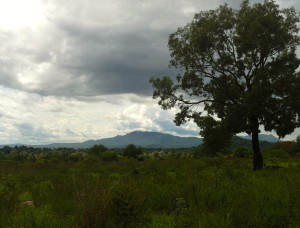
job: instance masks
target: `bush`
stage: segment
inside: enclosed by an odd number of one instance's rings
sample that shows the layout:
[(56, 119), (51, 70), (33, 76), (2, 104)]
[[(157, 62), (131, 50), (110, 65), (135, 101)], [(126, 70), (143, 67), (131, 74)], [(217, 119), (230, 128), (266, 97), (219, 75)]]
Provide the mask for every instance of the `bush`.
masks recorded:
[(116, 152), (112, 151), (106, 151), (102, 153), (100, 159), (103, 161), (118, 161), (118, 156)]
[(81, 155), (77, 153), (73, 153), (68, 156), (70, 161), (76, 162), (80, 161), (81, 157)]
[(97, 144), (95, 145), (90, 148), (90, 152), (94, 154), (98, 155), (108, 150), (106, 147), (101, 144)]
[(99, 161), (99, 157), (93, 154), (87, 154), (84, 158), (84, 162), (91, 163), (95, 163)]
[(140, 155), (142, 154), (142, 149), (135, 146), (136, 145), (130, 144), (123, 150), (123, 155), (129, 158), (132, 158), (137, 159), (139, 156)]
[(298, 153), (300, 153), (300, 134), (296, 139), (295, 143), (294, 143), (290, 149), (288, 151), (289, 154), (294, 155)]
[(233, 152), (233, 154), (237, 157), (242, 158), (247, 157), (252, 153), (245, 147), (240, 147), (236, 148)]
[(214, 150), (212, 147), (205, 143), (202, 144), (196, 148), (195, 149), (193, 152), (192, 157), (198, 159), (202, 157), (214, 157), (219, 155), (223, 155), (230, 154), (231, 152), (231, 151), (228, 147), (224, 147), (223, 149)]
[(198, 159), (205, 156), (206, 154), (204, 152), (203, 147), (200, 146), (196, 148), (195, 149), (193, 153), (193, 158)]
[(289, 158), (289, 154), (285, 151), (282, 149), (270, 149), (272, 150), (268, 150), (263, 153), (267, 156), (265, 157), (271, 157), (284, 159)]
[(116, 186), (113, 192), (112, 201), (112, 210), (109, 215), (113, 226), (111, 227), (140, 227), (139, 225), (145, 222), (145, 211), (146, 213), (145, 203), (146, 199), (145, 194), (138, 185), (137, 182), (133, 181), (130, 179), (125, 179)]

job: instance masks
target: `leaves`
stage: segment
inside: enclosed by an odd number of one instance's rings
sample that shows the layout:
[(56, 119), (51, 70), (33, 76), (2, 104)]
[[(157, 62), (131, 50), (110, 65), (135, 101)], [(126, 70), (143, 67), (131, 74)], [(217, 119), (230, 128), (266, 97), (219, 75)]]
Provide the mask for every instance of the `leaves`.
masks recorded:
[(299, 92), (300, 84), (299, 75), (296, 71), (299, 66), (300, 61), (296, 55), (296, 49), (300, 43), (298, 22), (299, 16), (294, 8), (282, 9), (272, 0), (250, 5), (249, 1), (243, 1), (240, 10), (232, 9), (225, 4), (214, 10), (200, 12), (196, 14), (193, 21), (185, 26), (180, 28), (169, 36), (170, 66), (180, 69), (182, 73), (174, 80), (167, 76), (161, 78), (151, 78), (150, 81), (154, 87), (153, 98), (159, 98), (159, 104), (164, 109), (169, 109), (178, 106), (179, 110), (175, 118), (175, 123), (179, 125), (191, 119), (197, 122), (199, 117), (204, 114), (210, 116), (217, 115), (221, 121), (232, 133), (249, 132), (249, 123), (253, 117), (258, 120), (260, 125), (264, 125), (267, 131), (275, 130), (278, 135), (282, 137), (292, 132), (299, 124), (299, 103), (300, 97)]

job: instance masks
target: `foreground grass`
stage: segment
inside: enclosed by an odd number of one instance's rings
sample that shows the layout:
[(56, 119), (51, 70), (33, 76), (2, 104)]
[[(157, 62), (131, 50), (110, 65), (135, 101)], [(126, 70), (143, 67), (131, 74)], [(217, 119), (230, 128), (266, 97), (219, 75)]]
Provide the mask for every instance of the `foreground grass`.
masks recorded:
[(172, 159), (143, 161), (127, 160), (113, 162), (41, 163), (17, 163), (1, 161), (0, 166), (0, 227), (128, 227), (154, 227), (158, 228), (179, 227), (300, 227), (300, 159), (285, 159), (278, 161), (284, 168), (277, 170), (265, 170), (258, 172), (251, 171), (251, 159), (220, 158), (186, 159)]

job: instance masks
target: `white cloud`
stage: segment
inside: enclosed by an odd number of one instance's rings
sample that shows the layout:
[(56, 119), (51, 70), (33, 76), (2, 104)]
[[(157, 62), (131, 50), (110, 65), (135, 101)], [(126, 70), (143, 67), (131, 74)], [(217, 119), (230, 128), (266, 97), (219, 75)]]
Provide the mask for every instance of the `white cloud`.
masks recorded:
[(193, 124), (189, 123), (182, 127), (178, 127), (172, 122), (176, 110), (165, 111), (160, 109), (150, 97), (144, 98), (131, 94), (99, 96), (97, 100), (89, 101), (60, 97), (49, 96), (45, 97), (38, 95), (0, 87), (0, 97), (2, 104), (0, 107), (0, 120), (1, 124), (0, 135), (0, 144), (16, 143), (37, 144), (42, 144), (54, 142), (78, 142), (93, 139), (97, 139), (121, 135), (135, 130), (158, 131), (180, 135), (197, 135), (198, 128)]
[[(172, 1), (166, 0), (139, 1), (131, 0), (91, 0), (87, 1), (79, 0), (28, 0), (24, 1), (10, 0), (0, 0), (0, 7), (0, 95), (0, 144), (17, 142), (30, 143), (81, 141), (113, 136), (135, 130), (153, 130), (182, 135), (197, 133), (197, 128), (192, 122), (177, 128), (173, 122), (175, 110), (165, 111), (161, 110), (150, 97), (152, 90), (148, 80), (151, 76), (173, 75), (177, 73), (168, 69), (169, 54), (167, 46), (168, 35), (191, 20), (196, 11), (212, 9), (225, 2), (224, 0), (189, 0), (185, 1), (177, 0)], [(300, 7), (298, 1), (278, 1), (283, 8), (295, 5), (299, 11)], [(229, 5), (236, 7), (240, 4), (241, 0), (228, 0)]]
[(15, 2), (15, 0), (5, 0), (0, 2), (0, 9), (8, 15), (13, 15), (14, 22), (25, 23), (19, 27), (10, 26), (11, 30), (3, 29), (10, 19), (7, 15), (0, 20), (0, 42), (6, 44), (0, 48), (0, 79), (2, 85), (12, 88), (44, 95), (63, 95), (71, 97), (80, 96), (91, 96), (122, 93), (151, 94), (151, 88), (147, 80), (154, 75), (162, 75), (171, 73), (168, 67), (169, 54), (167, 47), (168, 35), (178, 27), (191, 20), (195, 11), (207, 9), (218, 5), (217, 1), (212, 5), (210, 1), (206, 0), (199, 1), (191, 0), (187, 2), (178, 0), (173, 1), (163, 0), (146, 1), (120, 0), (113, 1), (105, 0), (91, 0), (87, 2), (80, 0), (67, 0), (62, 2), (57, 0), (47, 1), (31, 0), (14, 5), (10, 1)]
[(37, 0), (24, 1), (12, 0), (1, 0), (0, 15), (0, 25), (3, 29), (10, 30), (18, 30), (30, 26), (38, 24), (44, 20), (44, 6), (41, 1)]
[[(0, 88), (0, 98), (2, 102), (0, 109), (0, 118), (2, 129), (0, 132), (0, 144), (21, 142), (22, 143), (38, 143), (85, 140), (93, 138), (100, 138), (105, 136), (113, 129), (106, 129), (102, 132), (103, 126), (107, 125), (105, 115), (117, 108), (117, 105), (112, 105), (102, 101), (92, 103), (65, 98), (51, 97), (45, 97), (35, 94), (31, 94), (10, 89)], [(74, 131), (77, 134), (69, 134)]]
[(198, 127), (194, 123), (190, 122), (181, 126), (176, 126), (173, 121), (176, 111), (175, 109), (169, 110), (168, 111), (162, 110), (157, 105), (152, 102), (146, 105), (142, 104), (135, 104), (131, 105), (127, 108), (117, 115), (118, 122), (117, 123), (117, 128), (126, 132), (130, 132), (135, 130), (163, 132), (172, 134), (176, 135), (191, 136), (197, 136), (199, 131)]

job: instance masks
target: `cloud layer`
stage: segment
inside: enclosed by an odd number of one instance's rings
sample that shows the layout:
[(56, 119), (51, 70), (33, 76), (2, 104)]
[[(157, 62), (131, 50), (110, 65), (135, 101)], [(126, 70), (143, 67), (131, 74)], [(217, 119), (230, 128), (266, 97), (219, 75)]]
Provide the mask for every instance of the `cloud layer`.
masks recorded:
[[(191, 21), (195, 12), (212, 9), (225, 2), (224, 0), (154, 0), (150, 1), (118, 0), (64, 0), (30, 0), (26, 1), (4, 0), (0, 2), (0, 40), (1, 44), (0, 49), (0, 143), (17, 142), (42, 143), (60, 141), (75, 141), (112, 136), (137, 129), (163, 131), (180, 135), (197, 134), (198, 130), (192, 123), (178, 128), (172, 122), (175, 111), (162, 111), (151, 99), (152, 88), (148, 81), (151, 76), (175, 75), (176, 71), (168, 68), (169, 54), (167, 43), (169, 34), (175, 31), (177, 27), (182, 26)], [(295, 1), (277, 1), (283, 7), (295, 6), (299, 11), (300, 3)], [(236, 7), (240, 6), (241, 0), (230, 0), (226, 2), (231, 6)], [(259, 0), (250, 2), (263, 2)]]
[(169, 33), (182, 23), (189, 19), (194, 12), (194, 7), (180, 1), (173, 1), (178, 7), (174, 8), (168, 1), (152, 1), (148, 3), (144, 2), (129, 1), (101, 1), (91, 0), (88, 4), (84, 1), (75, 1), (52, 1), (43, 5), (44, 17), (42, 23), (25, 27), (18, 31), (2, 29), (0, 39), (1, 43), (6, 43), (1, 49), (0, 65), (1, 69), (0, 75), (1, 85), (43, 95), (88, 96), (107, 94), (132, 93), (143, 95), (150, 95), (150, 90), (148, 79), (154, 75), (169, 74), (168, 63), (167, 38)]
[[(182, 127), (177, 127), (172, 121), (174, 114), (174, 109), (168, 112), (160, 109), (151, 98), (141, 98), (136, 95), (107, 95), (102, 97), (96, 101), (88, 102), (70, 98), (64, 98), (58, 99), (52, 96), (43, 97), (36, 94), (30, 94), (0, 87), (0, 97), (2, 104), (0, 107), (0, 122), (2, 123), (0, 129), (0, 144), (18, 143), (37, 144), (43, 144), (51, 142), (78, 142), (93, 139), (97, 139), (121, 135), (136, 130), (165, 132), (177, 135), (198, 135), (198, 128), (192, 123), (187, 124)], [(116, 102), (108, 102), (112, 100)]]
[[(50, 1), (30, 0), (24, 13), (17, 11), (23, 18), (16, 19), (14, 23), (7, 23), (14, 29), (10, 29), (5, 26), (0, 26), (0, 40), (4, 45), (0, 49), (0, 76), (1, 84), (8, 87), (43, 95), (76, 96), (91, 96), (108, 94), (132, 93), (147, 96), (151, 94), (151, 88), (147, 80), (152, 76), (174, 74), (168, 67), (169, 55), (167, 45), (168, 35), (178, 27), (184, 25), (192, 19), (195, 12), (215, 8), (225, 1), (192, 0), (186, 1), (176, 0), (172, 1), (166, 0), (141, 1), (127, 0), (91, 0), (87, 2), (82, 0)], [(237, 0), (230, 0), (229, 5), (237, 8), (241, 1)], [(18, 9), (10, 7), (9, 10), (13, 11)], [(10, 15), (7, 20), (14, 20)], [(27, 15), (32, 11), (33, 16)], [(18, 14), (11, 14), (18, 18)], [(1, 23), (6, 24), (3, 18)]]

